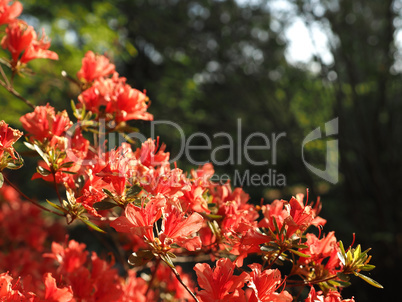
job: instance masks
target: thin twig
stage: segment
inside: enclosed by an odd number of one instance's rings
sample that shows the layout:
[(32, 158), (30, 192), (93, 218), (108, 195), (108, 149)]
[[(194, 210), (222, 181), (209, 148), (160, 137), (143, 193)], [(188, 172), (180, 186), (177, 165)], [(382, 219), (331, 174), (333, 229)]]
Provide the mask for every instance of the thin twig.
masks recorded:
[(177, 279), (184, 287), (190, 294), (193, 298), (195, 301), (199, 302), (198, 298), (195, 295), (188, 287), (183, 281), (180, 276), (176, 269), (173, 267), (169, 265), (168, 265), (171, 269), (175, 275)]
[(7, 77), (0, 63), (0, 72), (7, 86), (7, 87), (11, 87), (10, 82), (9, 82)]
[(82, 83), (75, 79), (69, 75), (68, 75), (66, 71), (63, 70), (61, 73), (61, 75), (72, 83), (76, 85), (82, 90)]
[(329, 281), (337, 278), (338, 276), (336, 275), (334, 275), (323, 279), (309, 280), (311, 281), (303, 280), (302, 281), (296, 280), (287, 280), (287, 286), (292, 287), (304, 286), (308, 284), (316, 284)]
[(35, 109), (35, 105), (30, 102), (30, 101), (26, 99), (22, 96), (11, 86), (7, 85), (4, 81), (0, 80), (0, 85), (2, 86), (8, 91), (16, 97), (21, 100), (26, 104), (32, 108), (33, 109)]
[(272, 268), (272, 267), (279, 258), (284, 251), (282, 247), (272, 262), (271, 261), (268, 267), (269, 269)]
[(52, 169), (53, 179), (55, 190), (59, 200), (60, 205), (63, 206), (62, 198), (61, 197), (58, 187), (56, 179), (56, 173), (53, 169), (52, 167)]
[(59, 216), (64, 217), (65, 217), (65, 215), (51, 210), (43, 206), (39, 203), (26, 195), (16, 186), (3, 174), (4, 179), (6, 183), (16, 190), (21, 196), (36, 206), (46, 211)]

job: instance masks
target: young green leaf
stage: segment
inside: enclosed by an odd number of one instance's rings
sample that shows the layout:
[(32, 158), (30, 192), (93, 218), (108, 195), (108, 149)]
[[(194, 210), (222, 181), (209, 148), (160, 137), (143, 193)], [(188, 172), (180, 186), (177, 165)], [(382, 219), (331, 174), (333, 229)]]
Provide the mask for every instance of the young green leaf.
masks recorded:
[(79, 217), (81, 221), (82, 221), (86, 224), (91, 228), (97, 231), (102, 233), (106, 233), (106, 232), (90, 221), (88, 220), (82, 219), (82, 217)]
[(354, 272), (354, 274), (362, 279), (371, 285), (375, 287), (380, 288), (382, 289), (383, 287), (381, 284), (369, 277), (364, 275), (357, 272)]

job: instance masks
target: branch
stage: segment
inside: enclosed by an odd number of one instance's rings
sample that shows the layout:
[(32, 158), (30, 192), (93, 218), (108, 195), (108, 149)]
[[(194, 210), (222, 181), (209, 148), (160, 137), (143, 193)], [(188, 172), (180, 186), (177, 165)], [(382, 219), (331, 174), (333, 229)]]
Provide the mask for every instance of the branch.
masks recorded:
[(175, 275), (177, 279), (184, 287), (190, 294), (196, 302), (199, 302), (198, 298), (195, 295), (188, 287), (183, 281), (180, 276), (176, 269), (174, 268), (176, 267), (173, 267), (169, 265), (168, 265), (171, 269)]
[[(0, 85), (2, 86), (8, 91), (16, 97), (21, 100), (26, 104), (32, 108), (33, 109), (35, 109), (35, 105), (30, 102), (30, 101), (26, 99), (22, 96), (8, 83), (1, 80), (0, 81)], [(2, 73), (2, 67), (0, 71), (4, 78), (4, 70)], [(7, 79), (6, 77), (3, 79)]]

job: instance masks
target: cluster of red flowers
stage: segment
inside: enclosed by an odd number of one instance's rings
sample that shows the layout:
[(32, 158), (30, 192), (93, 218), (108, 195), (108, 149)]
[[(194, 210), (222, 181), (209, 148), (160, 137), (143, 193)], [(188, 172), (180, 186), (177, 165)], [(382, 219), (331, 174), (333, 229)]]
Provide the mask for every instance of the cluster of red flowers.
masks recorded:
[(48, 50), (50, 46), (50, 42), (43, 31), (42, 36), (39, 40), (37, 34), (32, 26), (30, 26), (22, 20), (16, 19), (21, 13), (23, 9), (21, 3), (17, 1), (10, 5), (9, 4), (10, 0), (0, 0), (0, 10), (1, 14), (0, 19), (0, 25), (7, 24), (6, 34), (1, 41), (1, 46), (10, 52), (12, 57), (10, 64), (13, 70), (16, 70), (23, 65), (34, 59), (43, 58), (58, 60), (58, 56), (55, 52)]
[[(230, 183), (222, 184), (211, 182), (215, 170), (210, 163), (188, 173), (171, 165), (164, 145), (150, 138), (134, 150), (127, 142), (114, 148), (101, 139), (105, 132), (123, 132), (129, 129), (126, 122), (134, 120), (152, 120), (153, 116), (147, 112), (149, 102), (145, 94), (131, 87), (115, 71), (115, 66), (104, 56), (89, 51), (82, 60), (82, 67), (76, 74), (81, 91), (73, 108), (76, 124), (71, 120), (66, 110), (58, 111), (50, 105), (36, 107), (20, 119), (25, 132), (26, 146), (39, 154), (38, 168), (32, 179), (40, 178), (53, 184), (59, 201), (49, 201), (47, 206), (30, 198), (16, 188), (3, 174), (4, 169), (16, 169), (22, 165), (22, 160), (12, 145), (23, 135), (20, 131), (10, 128), (4, 121), (0, 121), (0, 172), (2, 189), (0, 193), (0, 300), (45, 301), (187, 301), (192, 299), (205, 302), (226, 301), (291, 301), (304, 291), (292, 289), (306, 287), (304, 301), (355, 301), (342, 299), (339, 290), (349, 284), (349, 275), (354, 274), (374, 285), (380, 285), (359, 272), (375, 268), (369, 263), (370, 257), (358, 247), (345, 250), (342, 243), (337, 241), (333, 231), (321, 236), (321, 230), (327, 221), (318, 216), (321, 206), (320, 202), (308, 204), (301, 193), (289, 201), (276, 200), (269, 204), (255, 205), (241, 188), (232, 189)], [(49, 46), (44, 37), (39, 42), (32, 28), (16, 18), (23, 8), (17, 1), (10, 5), (8, 0), (1, 0), (0, 5), (0, 24), (9, 23), (1, 45), (10, 51), (12, 58), (9, 65), (13, 73), (20, 66), (35, 58), (57, 59), (56, 54), (48, 50)], [(119, 275), (116, 267), (128, 267), (126, 262), (114, 267), (114, 256), (111, 261), (101, 260), (95, 252), (89, 253), (84, 244), (69, 240), (61, 223), (40, 215), (44, 211), (63, 217), (68, 225), (79, 220), (98, 232), (109, 233), (126, 253), (131, 268)], [(188, 262), (200, 262), (193, 267), (197, 277), (198, 287), (176, 262), (184, 259)], [(284, 262), (292, 264), (287, 272), (273, 267)], [(260, 259), (260, 263), (248, 264), (251, 255)], [(317, 227), (320, 236), (307, 232), (311, 227)], [(206, 261), (216, 262), (212, 268)]]

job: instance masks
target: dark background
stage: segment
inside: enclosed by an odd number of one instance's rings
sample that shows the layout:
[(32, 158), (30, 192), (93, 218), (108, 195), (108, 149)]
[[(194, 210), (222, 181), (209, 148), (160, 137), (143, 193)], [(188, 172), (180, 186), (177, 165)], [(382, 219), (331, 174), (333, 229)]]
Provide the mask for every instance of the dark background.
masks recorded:
[[(402, 213), (401, 195), (402, 181), (401, 161), (402, 139), (402, 42), (395, 39), (402, 26), (402, 0), (358, 0), (240, 1), (140, 1), (136, 0), (100, 1), (22, 1), (24, 8), (22, 18), (39, 30), (42, 26), (52, 39), (52, 49), (59, 54), (60, 62), (38, 61), (29, 64), (37, 74), (16, 79), (16, 90), (37, 105), (49, 103), (59, 109), (69, 108), (71, 99), (76, 100), (79, 90), (60, 76), (62, 69), (74, 78), (81, 65), (81, 59), (88, 49), (107, 54), (116, 65), (118, 71), (134, 88), (145, 89), (152, 102), (149, 110), (157, 120), (169, 120), (181, 126), (187, 136), (199, 131), (211, 138), (218, 132), (229, 132), (237, 146), (237, 119), (241, 118), (243, 141), (250, 133), (259, 132), (267, 134), (286, 132), (286, 137), (278, 142), (277, 164), (272, 165), (270, 150), (252, 151), (251, 156), (255, 161), (270, 160), (270, 165), (258, 166), (238, 163), (215, 167), (217, 175), (249, 172), (261, 176), (272, 168), (286, 177), (286, 186), (243, 186), (256, 204), (263, 197), (269, 202), (276, 198), (288, 198), (309, 188), (311, 201), (320, 195), (323, 203), (322, 216), (328, 220), (324, 233), (335, 229), (337, 238), (350, 245), (353, 232), (363, 249), (371, 247), (372, 263), (378, 267), (369, 275), (382, 284), (386, 289), (377, 289), (355, 278), (352, 286), (343, 291), (344, 298), (355, 296), (356, 301), (394, 300), (394, 292), (401, 285)], [(334, 185), (313, 175), (305, 166), (301, 158), (302, 141), (307, 134), (335, 117), (339, 117), (339, 143), (340, 181)], [(326, 34), (333, 59), (330, 64), (317, 53), (306, 63), (291, 63), (285, 55), (289, 40), (284, 31), (296, 20), (300, 20), (310, 29), (318, 25)], [(21, 128), (18, 118), (31, 108), (0, 89), (2, 118), (15, 127)], [(309, 163), (324, 169), (326, 139), (321, 139), (306, 145), (306, 157)], [(169, 126), (159, 126), (157, 133), (174, 156), (180, 149), (180, 135)], [(38, 182), (27, 182), (34, 169), (28, 167), (14, 173), (34, 195), (40, 196)], [(211, 151), (193, 152), (192, 157), (199, 161), (210, 161)], [(187, 171), (194, 167), (182, 156), (177, 165)], [(149, 135), (149, 122), (133, 122), (145, 134)], [(271, 7), (279, 2), (286, 3), (287, 9), (273, 11)], [(227, 140), (215, 138), (212, 148), (227, 144)], [(223, 161), (229, 157), (227, 153), (220, 151), (215, 154)], [(264, 141), (256, 139), (249, 144), (261, 145)]]

